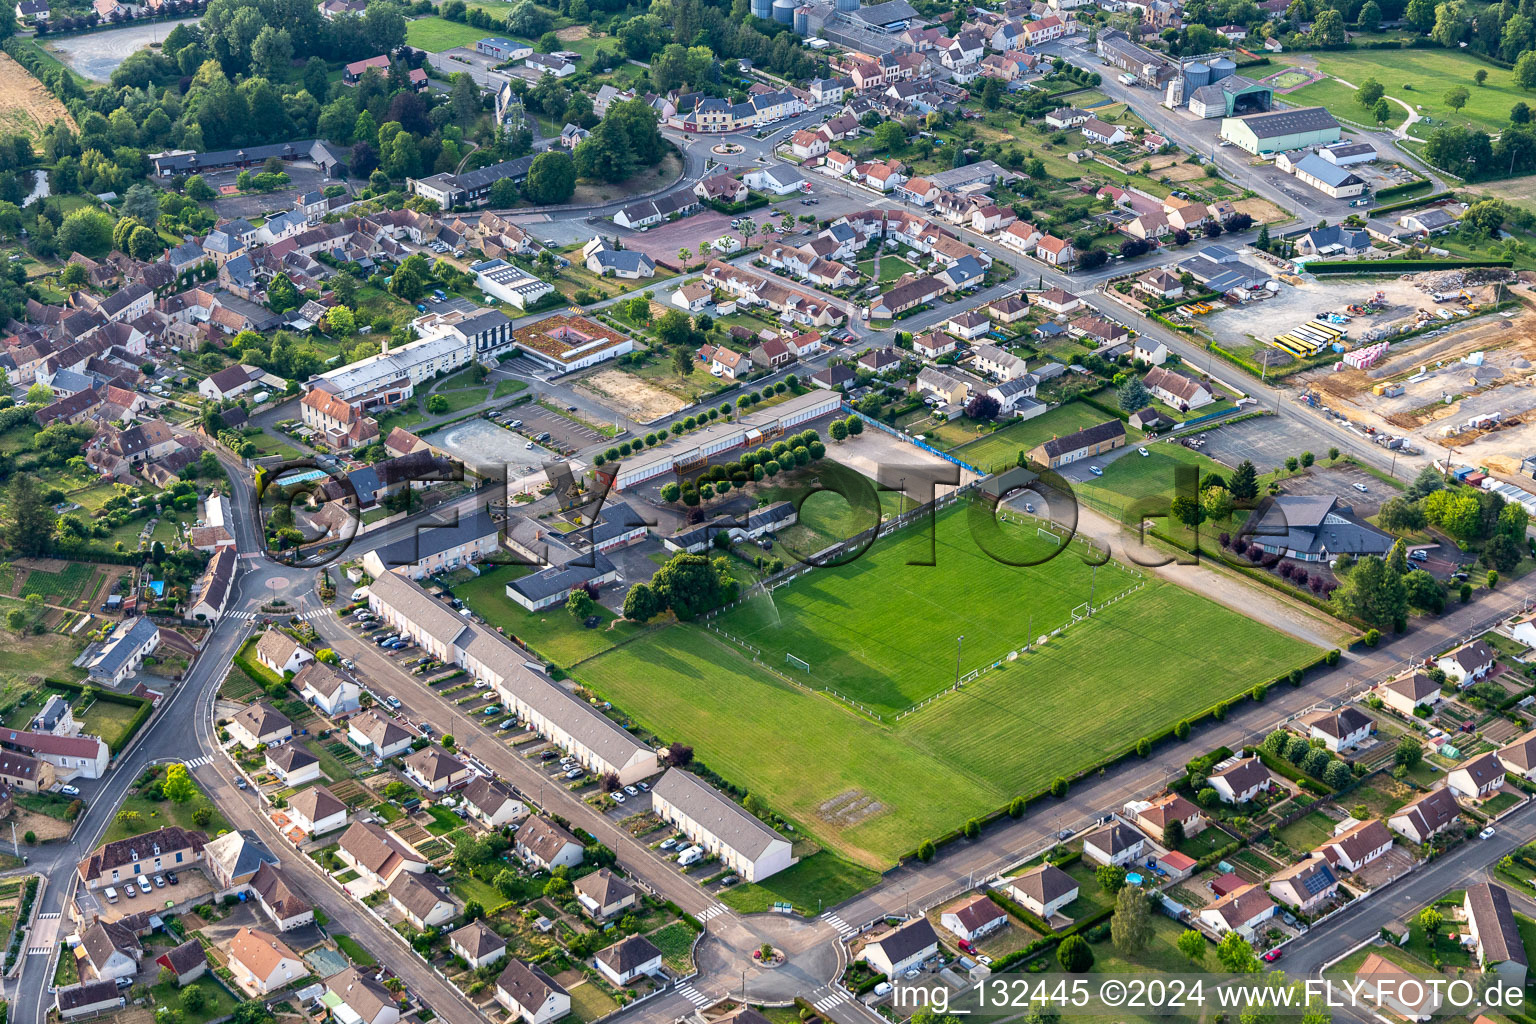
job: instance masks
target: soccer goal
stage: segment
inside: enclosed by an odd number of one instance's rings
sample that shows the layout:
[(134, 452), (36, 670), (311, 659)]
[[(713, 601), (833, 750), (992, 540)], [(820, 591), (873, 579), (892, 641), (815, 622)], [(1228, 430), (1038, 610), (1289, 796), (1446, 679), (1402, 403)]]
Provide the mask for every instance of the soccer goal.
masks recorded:
[(786, 653), (786, 663), (804, 672), (808, 675), (810, 672), (810, 666), (808, 662), (789, 653)]
[(1054, 544), (1058, 546), (1062, 543), (1062, 538), (1053, 532), (1043, 527), (1037, 527), (1037, 535), (1041, 536), (1049, 540)]

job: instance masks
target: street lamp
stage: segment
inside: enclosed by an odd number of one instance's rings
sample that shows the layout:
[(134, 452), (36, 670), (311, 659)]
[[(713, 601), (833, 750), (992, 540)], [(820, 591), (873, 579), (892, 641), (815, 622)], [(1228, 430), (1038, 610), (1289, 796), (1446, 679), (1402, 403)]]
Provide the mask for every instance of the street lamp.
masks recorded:
[(961, 658), (961, 653), (963, 646), (964, 634), (957, 636), (957, 653), (955, 677), (954, 689), (957, 691), (959, 687)]

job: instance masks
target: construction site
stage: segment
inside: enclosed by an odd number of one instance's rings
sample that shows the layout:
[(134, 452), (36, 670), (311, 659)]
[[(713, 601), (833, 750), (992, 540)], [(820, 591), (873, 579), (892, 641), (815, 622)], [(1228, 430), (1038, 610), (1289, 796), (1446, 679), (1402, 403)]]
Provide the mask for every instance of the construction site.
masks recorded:
[[(1338, 361), (1290, 378), (1304, 389), (1302, 399), (1348, 421), (1382, 445), (1401, 450), (1454, 449), (1467, 461), (1506, 474), (1518, 473), (1522, 459), (1536, 449), (1536, 303), (1531, 284), (1506, 271), (1474, 272), (1449, 271), (1409, 275), (1376, 288), (1360, 281), (1328, 283), (1351, 292), (1354, 301), (1313, 313), (1325, 317), (1314, 322), (1343, 329), (1348, 339)], [(1497, 304), (1512, 300), (1521, 304), (1498, 312)], [(1401, 339), (1405, 331), (1419, 332)]]

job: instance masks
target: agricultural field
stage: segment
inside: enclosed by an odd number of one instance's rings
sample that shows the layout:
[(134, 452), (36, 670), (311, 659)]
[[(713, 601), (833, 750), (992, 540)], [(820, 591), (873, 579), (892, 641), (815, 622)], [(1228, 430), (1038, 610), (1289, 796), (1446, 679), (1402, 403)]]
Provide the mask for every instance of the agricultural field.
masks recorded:
[[(1409, 132), (1426, 139), (1440, 123), (1461, 123), (1498, 133), (1508, 122), (1510, 109), (1517, 101), (1529, 98), (1515, 84), (1512, 72), (1453, 51), (1408, 49), (1402, 50), (1372, 50), (1304, 55), (1302, 61), (1354, 87), (1373, 77), (1384, 86), (1387, 97), (1401, 100), (1434, 122), (1417, 122)], [(1309, 85), (1286, 95), (1286, 101), (1297, 105), (1314, 104), (1334, 107), (1342, 116), (1368, 123), (1368, 112), (1353, 100), (1353, 89), (1332, 82)], [(1465, 87), (1470, 97), (1464, 109), (1455, 112), (1443, 99), (1450, 90)], [(1489, 72), (1484, 86), (1476, 86), (1472, 79), (1479, 69)]]
[[(956, 635), (967, 633), (962, 669), (987, 664), (1022, 646), (1026, 632), (1045, 633), (1062, 623), (1092, 584), (1092, 570), (1070, 556), (1036, 569), (1010, 568), (959, 546), (968, 540), (963, 509), (939, 518), (936, 566), (907, 566), (910, 557), (929, 551), (923, 526), (885, 541), (848, 566), (817, 571), (711, 621), (762, 649), (760, 664), (738, 646), (689, 624), (660, 628), (584, 663), (573, 674), (665, 742), (686, 742), (707, 767), (752, 792), (832, 851), (865, 867), (883, 869), (918, 843), (1126, 747), (1142, 736), (1312, 660), (1315, 649), (1171, 584), (1153, 580), (1053, 639), (899, 721), (892, 711), (952, 684)], [(1097, 570), (1099, 598), (1124, 590), (1134, 574), (1115, 564)], [(816, 690), (834, 684), (855, 700), (877, 705), (878, 721)], [(797, 672), (784, 660), (788, 650), (813, 663), (811, 673)], [(964, 593), (968, 623), (950, 610)], [(1135, 679), (1136, 699), (1125, 699), (1129, 679)]]
[(0, 53), (0, 135), (23, 135), (35, 141), (40, 139), (46, 126), (60, 120), (77, 130), (72, 118), (61, 102), (9, 55)]

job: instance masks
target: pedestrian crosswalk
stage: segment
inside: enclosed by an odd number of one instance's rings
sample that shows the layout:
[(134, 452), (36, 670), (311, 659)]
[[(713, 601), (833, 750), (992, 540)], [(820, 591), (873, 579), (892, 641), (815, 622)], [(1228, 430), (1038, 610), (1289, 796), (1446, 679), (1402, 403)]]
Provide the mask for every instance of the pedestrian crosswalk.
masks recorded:
[(712, 1001), (710, 997), (700, 992), (688, 981), (678, 987), (677, 992), (688, 1000), (697, 1008), (702, 1008)]
[(61, 912), (46, 912), (37, 914), (36, 925), (28, 935), (40, 940), (29, 946), (26, 951), (28, 955), (43, 954), (51, 953), (54, 948), (54, 941), (62, 916)]
[(832, 989), (831, 994), (813, 1002), (814, 1009), (821, 1013), (826, 1014), (839, 1005), (851, 1001), (851, 996), (843, 989)]
[(829, 911), (822, 914), (821, 918), (838, 930), (840, 937), (846, 940), (857, 933), (857, 929), (850, 925), (835, 913)]
[(211, 757), (204, 755), (193, 759), (182, 762), (185, 767), (189, 769), (194, 769), (211, 763)]
[(712, 905), (698, 915), (698, 919), (702, 922), (707, 922), (720, 915), (728, 912), (728, 908), (723, 905), (717, 903)]
[[(267, 617), (275, 619), (287, 619), (293, 617), (293, 613), (273, 612), (263, 612), (247, 610), (228, 612), (228, 618), (243, 621), (252, 621), (258, 618)], [(331, 613), (331, 609), (323, 608), (298, 613), (297, 618), (311, 621), (328, 617)]]

